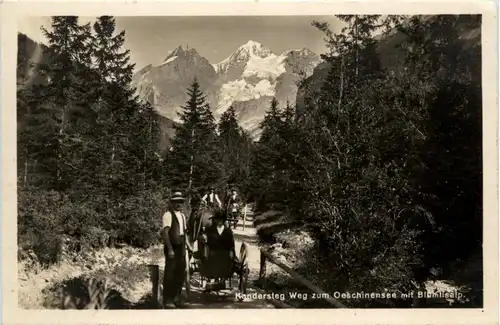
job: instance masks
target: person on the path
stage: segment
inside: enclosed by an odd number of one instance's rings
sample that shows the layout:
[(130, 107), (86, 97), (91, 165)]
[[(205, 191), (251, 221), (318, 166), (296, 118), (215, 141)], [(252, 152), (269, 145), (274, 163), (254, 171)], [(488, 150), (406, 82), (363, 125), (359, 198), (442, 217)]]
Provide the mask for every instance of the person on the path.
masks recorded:
[(215, 191), (214, 187), (210, 187), (209, 190), (209, 192), (203, 196), (201, 200), (211, 207), (218, 207), (220, 210), (222, 207), (222, 205), (220, 200), (218, 196), (215, 192)]
[(236, 189), (232, 188), (230, 194), (226, 197), (225, 204), (226, 209), (229, 216), (233, 221), (234, 225), (235, 228), (238, 220), (237, 220), (241, 207), (241, 201), (240, 197), (237, 192)]
[(208, 254), (207, 259), (209, 262), (204, 264), (204, 268), (203, 272), (207, 277), (222, 278), (227, 278), (231, 276), (235, 260), (236, 260), (234, 236), (232, 230), (225, 225), (225, 223), (227, 216), (225, 212), (221, 210), (216, 212), (212, 218), (213, 222), (212, 226), (207, 229), (204, 235), (206, 239), (205, 245), (208, 247)]
[(181, 192), (174, 192), (170, 200), (170, 210), (164, 213), (162, 218), (163, 228), (163, 236), (165, 260), (165, 269), (163, 283), (163, 304), (165, 308), (172, 308), (185, 306), (186, 302), (182, 301), (181, 294), (186, 274), (186, 249), (192, 251), (192, 248), (188, 240), (186, 240), (187, 222), (185, 214), (181, 212), (181, 207), (185, 200)]

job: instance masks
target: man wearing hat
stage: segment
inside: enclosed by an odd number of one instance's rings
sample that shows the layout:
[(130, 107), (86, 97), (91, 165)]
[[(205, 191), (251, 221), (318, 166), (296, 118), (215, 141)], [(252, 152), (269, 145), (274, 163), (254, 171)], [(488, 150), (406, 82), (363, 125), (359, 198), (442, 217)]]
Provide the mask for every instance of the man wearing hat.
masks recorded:
[(186, 240), (186, 230), (187, 232), (186, 216), (180, 211), (185, 200), (181, 192), (174, 192), (170, 200), (170, 206), (169, 211), (165, 212), (162, 217), (163, 229), (163, 235), (165, 259), (165, 268), (163, 284), (163, 303), (165, 308), (175, 308), (175, 304), (179, 307), (185, 304), (181, 300), (182, 287), (185, 279), (186, 265), (186, 248), (192, 251), (189, 241)]
[(216, 205), (215, 204), (220, 208), (222, 208), (222, 205), (220, 200), (218, 196), (215, 192), (215, 191), (214, 187), (210, 186), (209, 189), (208, 193), (206, 194), (202, 197), (202, 201), (208, 204), (209, 206), (213, 207)]

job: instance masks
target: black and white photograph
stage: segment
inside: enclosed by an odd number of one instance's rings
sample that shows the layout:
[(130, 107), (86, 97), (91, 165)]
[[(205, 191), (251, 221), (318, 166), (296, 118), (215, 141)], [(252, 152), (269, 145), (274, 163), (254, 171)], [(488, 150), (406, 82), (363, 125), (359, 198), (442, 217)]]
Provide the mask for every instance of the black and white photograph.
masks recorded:
[(17, 21), (16, 115), (16, 128), (17, 258), (17, 304), (19, 309), (50, 310), (321, 309), (485, 309), (484, 170), (483, 16), (479, 14), (338, 14), (326, 11), (321, 15), (213, 15), (173, 16), (65, 15), (20, 17)]

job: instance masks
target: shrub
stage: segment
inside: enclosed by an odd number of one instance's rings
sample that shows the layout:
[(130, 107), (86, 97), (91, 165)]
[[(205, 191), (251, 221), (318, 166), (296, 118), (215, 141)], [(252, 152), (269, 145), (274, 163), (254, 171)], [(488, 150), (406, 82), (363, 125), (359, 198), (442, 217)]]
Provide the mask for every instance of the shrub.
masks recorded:
[(116, 220), (111, 221), (117, 232), (117, 237), (128, 244), (138, 247), (146, 248), (151, 245), (159, 242), (159, 233), (161, 226), (161, 216), (166, 204), (161, 193), (154, 193), (147, 191), (143, 191), (134, 196), (130, 196), (122, 200), (117, 206)]
[[(21, 251), (33, 250), (42, 265), (49, 265), (59, 260), (65, 250), (70, 253), (86, 251), (107, 246), (116, 240), (135, 246), (145, 248), (159, 241), (159, 232), (161, 221), (161, 215), (164, 205), (161, 193), (156, 193), (149, 191), (143, 191), (120, 200), (113, 204), (111, 199), (100, 196), (88, 196), (83, 199), (74, 199), (67, 194), (54, 191), (24, 189), (19, 191), (18, 234), (18, 240)], [(19, 259), (23, 258), (21, 253)]]
[[(45, 307), (51, 308), (72, 309), (109, 309), (109, 303), (113, 296), (113, 291), (107, 280), (103, 281), (95, 279), (74, 278), (62, 282), (53, 288), (51, 288), (45, 292), (50, 299), (46, 299), (45, 303)], [(54, 290), (54, 294), (50, 293)]]
[(32, 250), (36, 255), (41, 263), (45, 265), (53, 263), (57, 260), (60, 253), (60, 244), (63, 232), (65, 216), (67, 211), (64, 207), (70, 204), (66, 197), (54, 191), (38, 191), (27, 190), (18, 192), (18, 237), (19, 245), (24, 251)]
[[(315, 234), (318, 241), (317, 253), (319, 267), (328, 270), (328, 280), (325, 284), (325, 289), (379, 292), (386, 290), (393, 292), (407, 292), (413, 289), (414, 270), (421, 264), (419, 252), (419, 237), (420, 231), (415, 228), (415, 220), (419, 221), (423, 216), (422, 212), (411, 206), (406, 206), (399, 201), (392, 188), (380, 178), (379, 183), (371, 186), (362, 186), (362, 181), (345, 187), (346, 191), (345, 198), (338, 194), (336, 199), (325, 197), (313, 201), (308, 211), (308, 219), (315, 222)], [(378, 197), (376, 204), (370, 194), (376, 190)], [(379, 171), (378, 175), (383, 175), (384, 171)]]

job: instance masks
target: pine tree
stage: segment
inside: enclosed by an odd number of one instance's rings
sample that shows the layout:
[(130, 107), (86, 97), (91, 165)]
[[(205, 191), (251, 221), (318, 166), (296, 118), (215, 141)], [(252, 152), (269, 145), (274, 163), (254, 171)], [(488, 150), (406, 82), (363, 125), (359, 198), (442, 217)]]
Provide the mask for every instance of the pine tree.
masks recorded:
[(240, 146), (243, 145), (243, 139), (241, 134), (240, 127), (237, 122), (234, 108), (231, 107), (223, 113), (220, 119), (218, 127), (219, 133), (220, 149), (222, 165), (222, 170), (225, 175), (224, 179), (226, 184), (229, 180), (233, 181), (241, 177), (239, 174), (240, 170), (240, 164), (243, 163), (240, 159)]
[(156, 240), (157, 223), (151, 221), (151, 216), (159, 213), (159, 195), (153, 191), (160, 175), (156, 149), (158, 142), (157, 114), (151, 106), (138, 101), (130, 84), (134, 67), (129, 63), (128, 50), (121, 50), (124, 42), (124, 31), (114, 36), (114, 18), (101, 16), (94, 25), (95, 37), (92, 36), (90, 24), (79, 26), (77, 17), (52, 17), (52, 30), (43, 30), (50, 42), (45, 53), (48, 58), (36, 66), (42, 81), (18, 90), (18, 137), (20, 153), (19, 169), (20, 201), (23, 207), (20, 211), (20, 232), (38, 254), (47, 254), (63, 232), (83, 246), (103, 244), (96, 237), (104, 232), (112, 238), (134, 245), (148, 245)]
[(130, 49), (123, 50), (125, 39), (125, 31), (122, 31), (115, 35), (116, 27), (116, 22), (114, 18), (110, 16), (100, 16), (94, 24), (95, 38), (95, 47), (94, 55), (99, 73), (102, 79), (111, 82), (118, 82), (126, 88), (130, 87), (133, 72), (135, 65), (130, 63)]
[(250, 194), (251, 170), (251, 163), (252, 155), (254, 144), (253, 140), (249, 133), (239, 126), (240, 134), (240, 139), (238, 147), (238, 168), (233, 179), (229, 179), (229, 181), (237, 182), (238, 186), (240, 190), (240, 194), (245, 197)]
[(79, 26), (77, 17), (70, 16), (52, 17), (52, 31), (42, 30), (48, 41), (48, 46), (47, 50), (48, 62), (38, 66), (38, 72), (49, 81), (47, 85), (37, 85), (33, 90), (36, 94), (35, 98), (39, 102), (35, 109), (39, 112), (44, 111), (43, 115), (49, 118), (51, 123), (46, 123), (46, 128), (51, 130), (45, 133), (46, 138), (40, 139), (46, 146), (41, 154), (39, 162), (51, 176), (47, 180), (47, 185), (62, 190), (68, 188), (83, 176), (85, 167), (79, 154), (84, 148), (85, 142), (82, 135), (88, 133), (93, 122), (94, 118), (89, 106), (89, 98), (86, 90), (87, 84), (92, 75), (91, 70), (91, 57), (89, 49), (91, 39), (90, 24)]
[(148, 103), (140, 103), (134, 115), (134, 130), (131, 135), (134, 140), (134, 152), (139, 164), (137, 172), (140, 177), (141, 189), (151, 188), (159, 182), (161, 177), (161, 173), (159, 169), (161, 166), (158, 157), (158, 148), (160, 132), (157, 113), (153, 107)]
[(235, 110), (231, 105), (222, 115), (219, 122), (218, 128), (222, 146), (225, 150), (229, 150), (233, 149), (236, 145), (239, 139), (240, 133), (240, 129), (236, 117)]
[(283, 142), (281, 135), (283, 120), (283, 111), (279, 108), (277, 100), (273, 98), (270, 103), (270, 107), (260, 125), (262, 131), (260, 138), (255, 147), (253, 157), (251, 170), (252, 172), (251, 191), (257, 196), (259, 203), (264, 206), (268, 203), (281, 201), (274, 195), (279, 192), (280, 185), (278, 179), (280, 172), (279, 168), (281, 153)]
[(283, 122), (286, 124), (292, 124), (295, 120), (295, 109), (292, 105), (291, 106), (289, 101), (287, 101), (286, 106), (283, 112)]
[(170, 184), (175, 187), (187, 189), (190, 193), (214, 184), (220, 180), (220, 170), (217, 147), (218, 147), (215, 121), (213, 116), (198, 83), (195, 79), (188, 91), (189, 99), (180, 114), (182, 124), (175, 127), (175, 136), (172, 141), (172, 148), (166, 160), (168, 177)]
[[(307, 103), (310, 114), (303, 124), (295, 126), (294, 142), (298, 144), (296, 150), (289, 147), (285, 150), (296, 155), (283, 164), (290, 166), (292, 183), (300, 183), (299, 196), (294, 192), (297, 188), (280, 185), (300, 201), (295, 210), (316, 232), (322, 258), (321, 265), (331, 273), (352, 274), (349, 280), (338, 274), (339, 281), (358, 288), (397, 286), (402, 290), (409, 290), (412, 280), (424, 281), (431, 266), (443, 266), (458, 256), (462, 258), (480, 250), (476, 244), (480, 242), (480, 212), (480, 135), (480, 82), (479, 49), (473, 46), (464, 51), (463, 27), (479, 28), (478, 18), (453, 16), (414, 17), (395, 24), (405, 35), (400, 55), (408, 57), (402, 68), (387, 72), (381, 67), (373, 31), (388, 24), (375, 16), (338, 16), (348, 25), (338, 33), (332, 33), (326, 24), (314, 23), (326, 33), (331, 53), (324, 58), (331, 64), (331, 70), (318, 95)], [(387, 267), (387, 260), (404, 261), (405, 268)], [(460, 248), (445, 243), (458, 242), (460, 236), (469, 238)], [(267, 169), (279, 172), (279, 163)], [(466, 133), (469, 139), (457, 140)], [(372, 256), (384, 256), (384, 262), (376, 258)], [(465, 198), (461, 204), (455, 197)], [(366, 274), (367, 265), (373, 272)], [(447, 252), (444, 258), (442, 246)]]
[(250, 165), (253, 142), (250, 136), (238, 123), (234, 108), (230, 107), (227, 111), (222, 114), (218, 127), (219, 131), (220, 150), (221, 156), (223, 177), (224, 183), (229, 184), (237, 185), (241, 195), (247, 192), (250, 175)]
[(151, 214), (157, 213), (154, 200), (156, 186), (159, 180), (159, 162), (156, 155), (159, 132), (156, 113), (151, 105), (139, 101), (131, 84), (134, 66), (130, 61), (129, 49), (124, 49), (125, 31), (116, 31), (115, 18), (108, 16), (101, 16), (94, 22), (93, 55), (95, 69), (98, 73), (94, 83), (94, 110), (99, 118), (96, 128), (99, 139), (93, 143), (94, 150), (89, 157), (95, 161), (96, 168), (94, 180), (97, 186), (99, 209), (105, 212), (107, 217), (100, 220), (100, 225), (123, 240), (135, 245), (143, 246), (155, 240), (154, 225), (150, 219)]
[(295, 107), (291, 105), (288, 101), (282, 114), (283, 116), (281, 126), (279, 131), (281, 140), (280, 151), (280, 156), (277, 162), (277, 167), (280, 171), (280, 186), (283, 192), (281, 196), (284, 204), (288, 206), (292, 209), (297, 200), (295, 199), (299, 194), (296, 189), (301, 188), (301, 180), (294, 177), (297, 168), (299, 168), (297, 158), (302, 153), (299, 145), (301, 141), (299, 125), (297, 124), (295, 114)]
[(259, 142), (261, 143), (265, 143), (271, 140), (277, 136), (278, 131), (281, 126), (283, 114), (282, 110), (279, 108), (277, 100), (274, 97), (271, 101), (270, 108), (266, 113), (265, 117), (261, 123), (260, 127), (262, 131)]
[(98, 117), (98, 125), (95, 132), (100, 136), (94, 144), (93, 157), (88, 157), (99, 161), (95, 179), (99, 184), (97, 185), (106, 192), (113, 193), (128, 192), (134, 188), (131, 184), (136, 184), (136, 161), (130, 153), (132, 122), (134, 112), (137, 108), (130, 87), (130, 82), (133, 70), (133, 65), (129, 64), (128, 50), (123, 51), (122, 47), (124, 43), (124, 31), (115, 35), (115, 21), (113, 17), (103, 16), (98, 18), (93, 26), (94, 31), (93, 46), (93, 58), (97, 74), (93, 84), (94, 108)]
[(93, 52), (96, 69), (99, 73), (94, 86), (98, 90), (95, 94), (95, 109), (99, 117), (99, 123), (100, 139), (94, 143), (94, 157), (102, 163), (96, 172), (100, 177), (101, 187), (107, 188), (109, 192), (117, 194), (117, 190), (129, 194), (137, 190), (136, 184), (141, 184), (140, 188), (144, 189), (147, 183), (151, 183), (154, 169), (158, 162), (154, 158), (158, 141), (158, 128), (155, 111), (149, 104), (138, 101), (131, 86), (134, 64), (130, 64), (129, 50), (124, 50), (125, 31), (116, 33), (115, 29), (116, 25), (114, 18), (109, 16), (98, 17), (94, 25), (95, 34)]
[(36, 87), (25, 88), (19, 89), (17, 93), (17, 117), (18, 121), (17, 130), (18, 166), (18, 185), (20, 189), (31, 187), (41, 187), (52, 184), (53, 180), (51, 172), (53, 167), (49, 163), (57, 154), (54, 147), (48, 146), (45, 140), (52, 138), (57, 131), (52, 127), (53, 121), (51, 116), (47, 116), (47, 111), (40, 108), (40, 101), (36, 92), (40, 88)]

